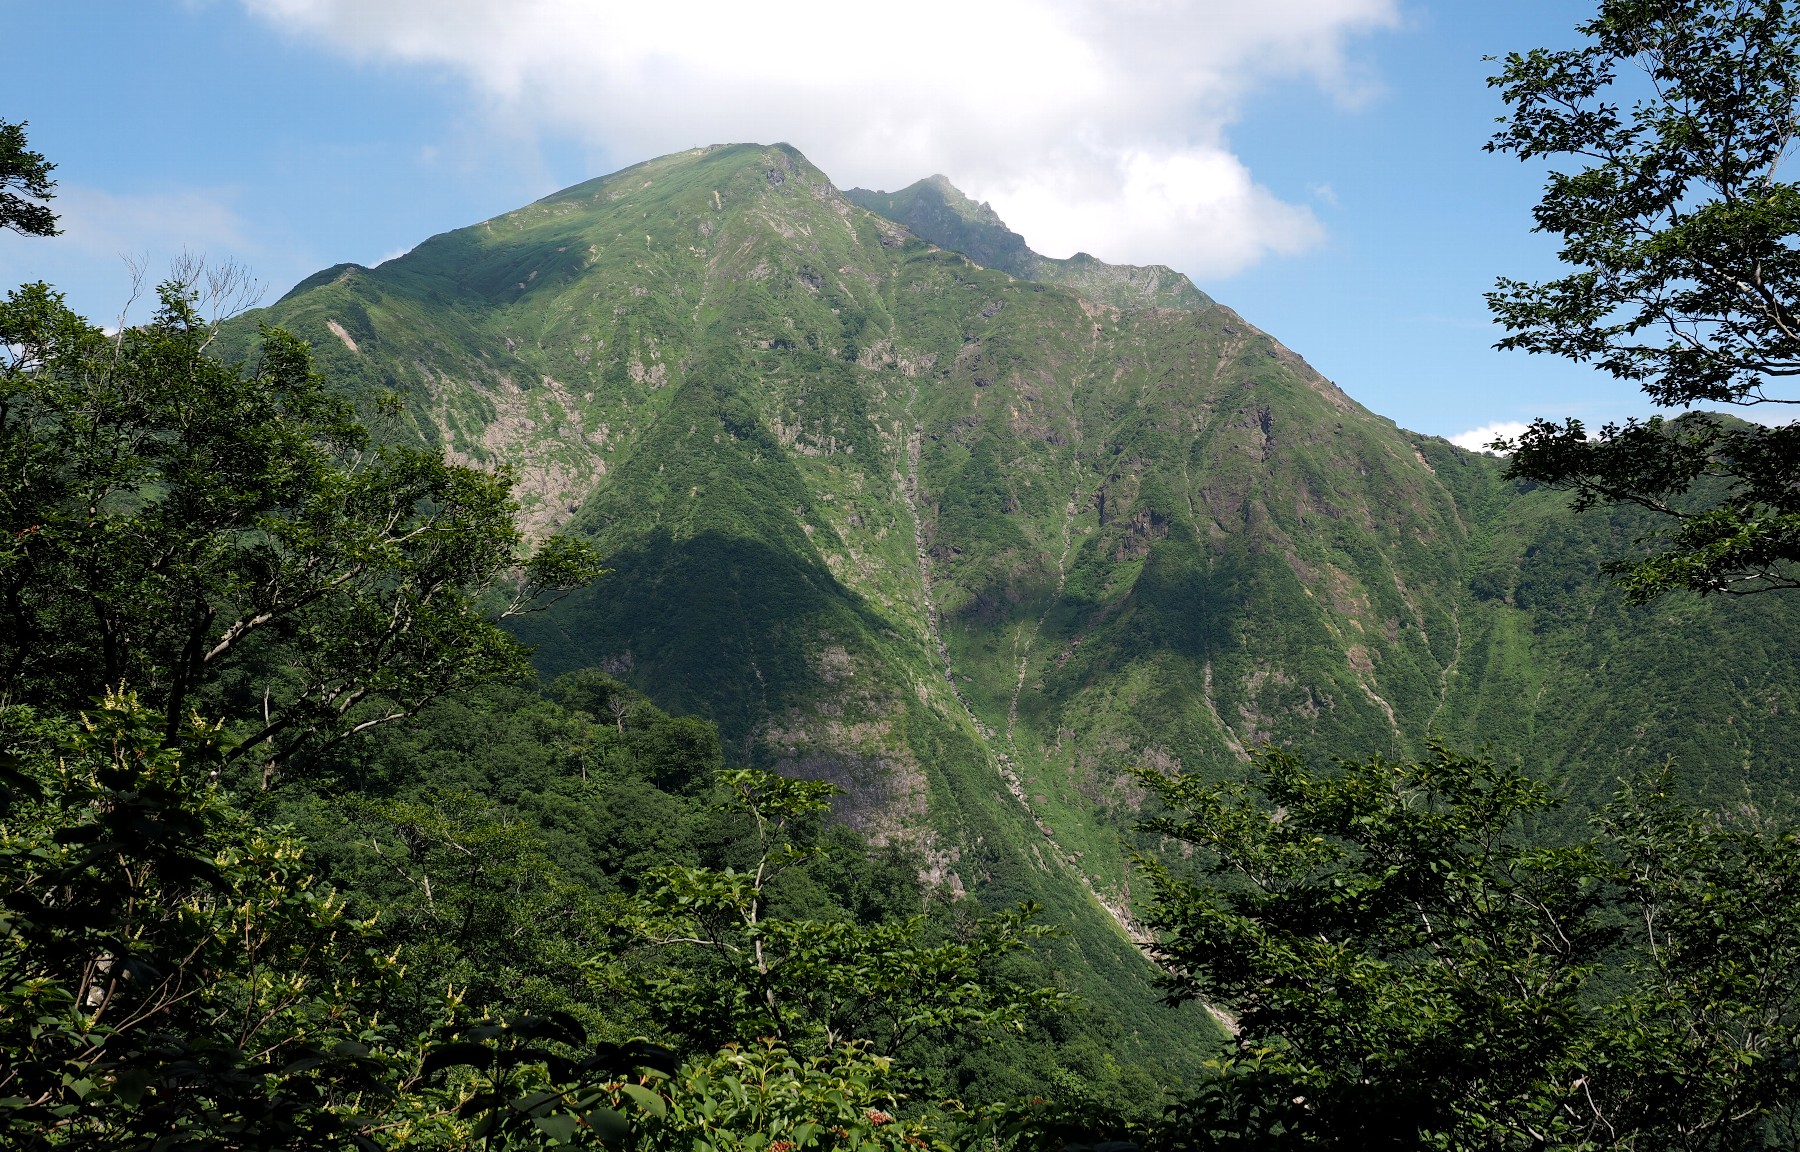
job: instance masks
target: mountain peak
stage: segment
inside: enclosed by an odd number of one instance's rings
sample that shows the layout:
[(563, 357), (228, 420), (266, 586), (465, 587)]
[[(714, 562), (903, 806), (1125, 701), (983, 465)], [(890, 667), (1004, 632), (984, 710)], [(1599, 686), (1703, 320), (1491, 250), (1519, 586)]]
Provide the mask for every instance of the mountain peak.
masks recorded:
[(934, 174), (894, 193), (853, 188), (843, 194), (855, 204), (906, 226), (916, 235), (940, 247), (963, 253), (976, 263), (1027, 280), (1068, 287), (1094, 302), (1123, 307), (1155, 306), (1203, 310), (1214, 303), (1181, 274), (1165, 266), (1111, 265), (1083, 252), (1062, 261), (1033, 252), (1022, 235), (1010, 229), (988, 203), (974, 201), (942, 174)]
[(1004, 231), (1006, 235), (1017, 239), (1020, 245), (1024, 245), (1023, 238), (1009, 229), (987, 201), (978, 203), (964, 193), (942, 174), (935, 174), (920, 182), (938, 193), (946, 206), (968, 220)]
[[(1589, 575), (1634, 520), (1569, 521), (1558, 493), (1520, 490), (1494, 461), (1412, 435), (1360, 408), (1288, 350), (1169, 271), (1038, 256), (992, 212), (938, 176), (893, 193), (842, 192), (791, 148), (741, 143), (658, 158), (423, 243), (375, 269), (339, 264), (221, 333), (220, 355), (248, 360), (264, 319), (311, 340), (320, 367), (350, 393), (401, 397), (395, 430), (458, 460), (511, 469), (527, 532), (591, 532), (612, 574), (516, 626), (545, 674), (605, 666), (666, 707), (718, 721), (735, 762), (837, 785), (836, 814), (915, 856), (928, 883), (999, 906), (1033, 898), (1071, 932), (1065, 969), (1115, 1021), (1120, 1053), (1149, 1057), (1192, 1041), (1200, 1018), (1152, 1017), (1153, 973), (1130, 944), (1128, 860), (1144, 800), (1133, 767), (1232, 780), (1257, 744), (1320, 757), (1345, 749), (1418, 756), (1436, 735), (1531, 757), (1583, 803), (1645, 758), (1730, 756), (1800, 745), (1800, 663), (1777, 657), (1732, 725), (1691, 724), (1665, 706), (1730, 679), (1722, 662), (1667, 661), (1669, 643), (1704, 654), (1706, 636), (1800, 634), (1800, 616), (1694, 615), (1664, 629), (1635, 625)], [(1779, 769), (1714, 776), (1725, 790), (1793, 788)], [(1624, 714), (1649, 718), (1629, 740), (1600, 740)]]

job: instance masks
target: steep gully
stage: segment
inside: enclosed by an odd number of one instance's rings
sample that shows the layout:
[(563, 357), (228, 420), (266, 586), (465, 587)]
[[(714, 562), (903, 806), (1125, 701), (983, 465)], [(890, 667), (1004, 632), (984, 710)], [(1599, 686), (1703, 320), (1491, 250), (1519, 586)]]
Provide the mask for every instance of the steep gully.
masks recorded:
[[(1129, 939), (1142, 949), (1152, 944), (1153, 936), (1122, 905), (1103, 894), (1084, 871), (1072, 862), (1076, 857), (1059, 843), (1051, 826), (1040, 817), (1031, 804), (1010, 755), (996, 750), (994, 743), (997, 734), (982, 721), (956, 684), (954, 665), (941, 631), (939, 606), (933, 587), (931, 558), (925, 544), (923, 521), (919, 507), (919, 475), (923, 428), (915, 413), (918, 390), (914, 383), (904, 410), (911, 427), (906, 446), (906, 467), (900, 493), (913, 522), (916, 561), (922, 585), (929, 638), (937, 654), (947, 686), (979, 738), (984, 754), (1012, 797), (1020, 804), (1043, 837), (1055, 862), (1075, 876), (1097, 904), (1107, 912)], [(1059, 559), (1058, 593), (1062, 590), (1075, 505), (1073, 496), (1065, 509), (1062, 553)], [(1029, 652), (1028, 642), (1012, 698), (1006, 736), (1010, 743)], [(1048, 608), (1036, 625), (1040, 631), (1048, 612)]]

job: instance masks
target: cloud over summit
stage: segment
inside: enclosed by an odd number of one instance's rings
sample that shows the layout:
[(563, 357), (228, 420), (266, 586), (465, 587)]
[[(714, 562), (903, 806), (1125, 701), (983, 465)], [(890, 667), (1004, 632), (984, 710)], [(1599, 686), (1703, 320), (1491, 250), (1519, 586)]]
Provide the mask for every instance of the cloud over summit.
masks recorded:
[(1480, 426), (1449, 437), (1452, 443), (1469, 451), (1478, 452), (1491, 452), (1490, 445), (1500, 439), (1515, 440), (1526, 432), (1529, 425), (1520, 421), (1499, 421)]
[(1261, 185), (1228, 147), (1224, 131), (1255, 87), (1275, 81), (1312, 83), (1343, 100), (1366, 90), (1348, 50), (1356, 36), (1396, 25), (1396, 0), (947, 0), (919, 0), (902, 10), (814, 0), (775, 0), (760, 4), (675, 0), (649, 5), (602, 0), (241, 0), (248, 9), (293, 34), (355, 58), (445, 70), (465, 82), (498, 122), (573, 136), (625, 163), (699, 144), (747, 140), (792, 142), (839, 182), (891, 189), (940, 170), (975, 198), (987, 200), (1040, 251), (1061, 257), (1081, 248), (1112, 262), (1167, 263), (1198, 276), (1228, 276), (1269, 254), (1301, 251), (1323, 235), (1309, 207), (1285, 202)]

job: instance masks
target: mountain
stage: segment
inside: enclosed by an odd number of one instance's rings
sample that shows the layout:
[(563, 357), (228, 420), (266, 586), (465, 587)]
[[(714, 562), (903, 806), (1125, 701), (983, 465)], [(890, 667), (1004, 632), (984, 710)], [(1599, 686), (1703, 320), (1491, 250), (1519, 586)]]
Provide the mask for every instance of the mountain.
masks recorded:
[(613, 573), (522, 627), (546, 673), (601, 665), (670, 708), (713, 718), (736, 759), (841, 785), (841, 818), (922, 851), (935, 881), (995, 904), (1033, 898), (1070, 931), (1058, 946), (1072, 982), (1118, 1021), (1121, 1053), (1157, 1060), (1207, 1028), (1200, 1016), (1154, 1010), (1150, 973), (1131, 947), (1131, 831), (1145, 797), (1129, 767), (1231, 774), (1265, 740), (1324, 756), (1416, 752), (1433, 736), (1493, 750), (1565, 779), (1579, 807), (1606, 796), (1618, 775), (1675, 756), (1703, 796), (1766, 804), (1795, 791), (1783, 754), (1800, 743), (1793, 601), (1675, 601), (1629, 610), (1596, 571), (1645, 529), (1628, 514), (1570, 516), (1561, 497), (1504, 481), (1499, 462), (1402, 429), (1363, 408), (1289, 349), (1170, 271), (1046, 259), (938, 177), (897, 193), (842, 192), (792, 147), (732, 144), (655, 159), (440, 237), (374, 269), (344, 264), (312, 276), (225, 340), (226, 354), (247, 354), (257, 320), (304, 334), (335, 378), (402, 397), (405, 433), (465, 460), (515, 469), (532, 532), (568, 526), (601, 542)]
[(988, 204), (974, 202), (941, 175), (934, 175), (893, 193), (854, 188), (843, 193), (853, 204), (906, 226), (913, 234), (943, 248), (963, 253), (976, 263), (1027, 280), (1069, 288), (1090, 301), (1120, 307), (1158, 306), (1201, 310), (1213, 302), (1182, 275), (1162, 265), (1145, 267), (1110, 265), (1084, 252), (1065, 260), (1044, 257), (1031, 250), (1022, 236), (1010, 230)]

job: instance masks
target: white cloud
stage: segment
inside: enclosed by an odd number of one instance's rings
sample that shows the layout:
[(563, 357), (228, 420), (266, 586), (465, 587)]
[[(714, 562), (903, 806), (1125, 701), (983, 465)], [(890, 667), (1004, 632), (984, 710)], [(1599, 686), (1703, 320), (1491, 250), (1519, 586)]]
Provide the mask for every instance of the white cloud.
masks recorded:
[(1354, 36), (1396, 24), (1396, 0), (917, 0), (899, 9), (821, 0), (664, 0), (653, 5), (604, 0), (241, 0), (251, 12), (351, 57), (445, 69), (466, 79), (496, 120), (526, 134), (542, 130), (572, 133), (625, 162), (705, 143), (787, 140), (841, 182), (891, 189), (939, 170), (997, 210), (1040, 249), (1057, 256), (1083, 248), (1105, 259), (1166, 262), (1201, 275), (1228, 275), (1266, 255), (1302, 250), (1323, 234), (1309, 208), (1286, 203), (1261, 186), (1227, 146), (1224, 131), (1258, 83), (1311, 81), (1341, 100), (1358, 100), (1370, 90), (1347, 51)]
[(1322, 229), (1308, 209), (1285, 204), (1252, 181), (1248, 169), (1225, 149), (1208, 146), (1161, 154), (1138, 151), (1119, 157), (1110, 171), (1099, 166), (1108, 158), (1095, 156), (1085, 179), (1070, 179), (1068, 173), (1029, 172), (988, 194), (1006, 220), (1043, 254), (1063, 258), (1080, 249), (1119, 263), (1173, 263), (1196, 275), (1224, 275), (1255, 263), (1267, 250), (1286, 255), (1300, 251), (1322, 238)]
[(1450, 437), (1452, 443), (1469, 451), (1490, 452), (1489, 444), (1498, 439), (1516, 439), (1527, 430), (1528, 424), (1518, 421), (1501, 421), (1487, 424)]

